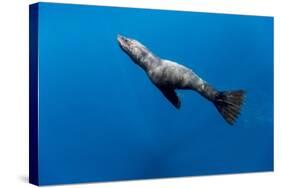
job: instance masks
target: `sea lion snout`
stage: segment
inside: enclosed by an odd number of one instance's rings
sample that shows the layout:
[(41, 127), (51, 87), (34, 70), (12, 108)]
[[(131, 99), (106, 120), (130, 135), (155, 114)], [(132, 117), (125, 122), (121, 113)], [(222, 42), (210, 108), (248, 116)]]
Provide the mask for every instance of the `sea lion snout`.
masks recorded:
[(124, 47), (128, 47), (130, 45), (130, 41), (132, 41), (128, 38), (119, 34), (117, 36), (117, 40), (120, 46), (124, 48)]

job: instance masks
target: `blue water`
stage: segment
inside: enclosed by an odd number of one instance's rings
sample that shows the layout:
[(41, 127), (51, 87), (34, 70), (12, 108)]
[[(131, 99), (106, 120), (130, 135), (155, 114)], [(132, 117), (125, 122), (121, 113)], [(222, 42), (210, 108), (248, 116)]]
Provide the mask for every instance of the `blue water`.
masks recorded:
[[(168, 11), (71, 5), (40, 3), (39, 8), (39, 161), (39, 184), (75, 183), (79, 182), (171, 177), (244, 172), (269, 171), (273, 170), (273, 18), (269, 17), (246, 16)], [(241, 115), (234, 126), (229, 126), (211, 103), (195, 92), (189, 91), (178, 91), (182, 104), (181, 110), (176, 110), (150, 81), (142, 70), (132, 62), (128, 56), (121, 50), (116, 41), (117, 33), (140, 41), (161, 58), (172, 60), (191, 68), (204, 79), (219, 90), (243, 89), (247, 91), (246, 101)]]

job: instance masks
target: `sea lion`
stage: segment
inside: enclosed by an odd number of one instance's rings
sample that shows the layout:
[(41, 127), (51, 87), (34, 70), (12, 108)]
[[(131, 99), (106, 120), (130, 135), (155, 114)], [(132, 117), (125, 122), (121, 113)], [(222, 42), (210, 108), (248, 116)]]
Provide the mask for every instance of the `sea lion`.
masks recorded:
[(158, 56), (154, 54), (147, 48), (142, 44), (136, 40), (125, 37), (121, 35), (118, 35), (117, 38), (118, 43), (122, 50), (138, 65), (145, 71), (151, 81), (176, 108), (179, 109), (181, 105), (180, 100), (175, 90), (178, 89), (184, 89), (193, 90), (197, 92), (210, 101), (215, 105), (217, 109), (226, 121), (232, 126), (240, 113), (241, 107), (244, 100), (245, 92), (244, 90), (224, 91), (218, 91), (201, 78), (189, 68), (172, 61), (159, 58)]

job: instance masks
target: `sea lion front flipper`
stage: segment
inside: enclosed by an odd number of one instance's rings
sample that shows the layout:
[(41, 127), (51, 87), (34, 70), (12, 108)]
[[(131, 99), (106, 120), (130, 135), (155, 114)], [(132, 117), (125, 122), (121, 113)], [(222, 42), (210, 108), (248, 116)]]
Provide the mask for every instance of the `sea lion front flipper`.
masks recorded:
[(178, 96), (177, 95), (176, 91), (172, 88), (166, 87), (159, 87), (158, 85), (158, 87), (167, 99), (178, 109), (180, 108), (181, 102)]

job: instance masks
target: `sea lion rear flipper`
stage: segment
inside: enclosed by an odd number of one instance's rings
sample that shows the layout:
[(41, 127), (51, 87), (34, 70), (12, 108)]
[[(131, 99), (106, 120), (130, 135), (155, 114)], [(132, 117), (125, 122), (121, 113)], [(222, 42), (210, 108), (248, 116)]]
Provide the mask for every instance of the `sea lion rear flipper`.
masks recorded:
[(178, 96), (177, 95), (176, 91), (172, 88), (166, 87), (159, 87), (158, 85), (158, 87), (166, 98), (178, 109), (180, 108), (181, 102)]
[(229, 91), (219, 92), (213, 101), (216, 107), (226, 121), (232, 126), (240, 113), (241, 107), (243, 103), (245, 96), (245, 91), (243, 90), (237, 90), (235, 91)]

